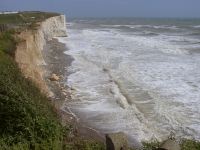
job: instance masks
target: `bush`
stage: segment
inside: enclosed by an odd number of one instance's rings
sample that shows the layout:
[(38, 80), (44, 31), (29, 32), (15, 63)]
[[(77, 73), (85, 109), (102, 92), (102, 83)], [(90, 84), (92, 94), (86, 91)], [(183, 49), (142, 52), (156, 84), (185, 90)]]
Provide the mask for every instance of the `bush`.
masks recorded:
[(181, 150), (200, 150), (200, 142), (193, 140), (184, 139), (181, 143)]
[(25, 78), (24, 78), (19, 69), (15, 63), (10, 57), (6, 55), (1, 52), (0, 57), (0, 119), (0, 142), (1, 147), (6, 145), (11, 146), (16, 145), (20, 146), (39, 147), (48, 147), (53, 147), (57, 144), (62, 145), (62, 126), (60, 125), (55, 112), (52, 111), (53, 109), (48, 100), (32, 82)]
[(10, 30), (0, 33), (0, 51), (3, 51), (8, 54), (13, 55), (14, 55), (14, 50), (15, 52), (17, 42), (15, 38), (14, 39), (13, 34), (15, 31), (13, 30)]
[(143, 142), (142, 145), (143, 143), (143, 148), (141, 149), (146, 150), (155, 150), (160, 147), (160, 145), (161, 143), (156, 140), (155, 141), (149, 142)]
[(77, 140), (72, 143), (67, 143), (69, 144), (64, 145), (64, 150), (105, 150), (105, 146), (102, 144), (95, 142), (96, 141), (85, 140), (81, 139), (83, 140)]

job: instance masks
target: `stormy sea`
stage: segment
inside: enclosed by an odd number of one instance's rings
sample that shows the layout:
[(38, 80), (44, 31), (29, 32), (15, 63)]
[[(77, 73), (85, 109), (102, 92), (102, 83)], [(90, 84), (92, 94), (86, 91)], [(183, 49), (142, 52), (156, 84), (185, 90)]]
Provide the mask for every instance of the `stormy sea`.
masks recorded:
[(200, 20), (194, 19), (157, 19), (125, 18), (111, 18), (99, 19), (91, 18), (89, 19), (72, 19), (68, 20), (67, 27), (68, 37), (59, 38), (59, 41), (65, 43), (68, 49), (65, 53), (73, 57), (74, 60), (68, 69), (70, 73), (66, 84), (71, 88), (72, 101), (66, 102), (67, 107), (83, 124), (87, 124), (90, 127), (103, 133), (117, 132), (122, 131), (129, 137), (130, 141), (141, 141), (155, 139), (162, 140), (168, 138), (172, 133), (178, 138), (192, 138), (200, 140)]

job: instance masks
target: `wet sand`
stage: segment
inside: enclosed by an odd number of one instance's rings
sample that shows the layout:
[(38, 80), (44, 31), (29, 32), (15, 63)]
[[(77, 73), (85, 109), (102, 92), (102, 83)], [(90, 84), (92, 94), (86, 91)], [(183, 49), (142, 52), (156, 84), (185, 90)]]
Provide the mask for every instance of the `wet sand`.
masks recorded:
[[(50, 98), (55, 107), (56, 110), (59, 114), (63, 125), (68, 124), (72, 125), (76, 131), (76, 136), (86, 139), (90, 139), (97, 140), (103, 142), (105, 141), (104, 135), (94, 130), (79, 122), (73, 114), (67, 109), (66, 104), (63, 106), (64, 102), (72, 100), (69, 88), (66, 83), (67, 83), (67, 78), (70, 74), (69, 67), (74, 59), (70, 56), (63, 53), (68, 50), (64, 43), (59, 43), (57, 39), (52, 39), (51, 41), (47, 42), (46, 46), (44, 48), (43, 53), (44, 59), (46, 63), (45, 67), (45, 77), (44, 77), (49, 88), (49, 89), (52, 93)], [(53, 73), (59, 76), (59, 81), (53, 81), (49, 80), (49, 79)]]

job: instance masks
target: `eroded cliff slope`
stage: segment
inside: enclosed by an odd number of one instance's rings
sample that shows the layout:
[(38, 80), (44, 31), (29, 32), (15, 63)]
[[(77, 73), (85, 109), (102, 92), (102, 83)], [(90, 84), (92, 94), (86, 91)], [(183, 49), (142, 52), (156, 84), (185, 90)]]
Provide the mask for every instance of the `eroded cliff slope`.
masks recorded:
[(17, 48), (15, 54), (15, 59), (26, 78), (30, 78), (32, 81), (36, 83), (44, 93), (49, 94), (48, 88), (43, 78), (44, 72), (44, 68), (45, 62), (43, 58), (42, 52), (43, 48), (46, 44), (46, 42), (50, 40), (54, 37), (65, 36), (67, 36), (66, 32), (65, 17), (64, 15), (59, 15), (61, 16), (57, 16), (49, 18), (42, 22), (38, 23), (38, 26), (36, 30), (27, 30), (20, 33), (19, 37), (20, 37), (21, 41), (17, 46)]

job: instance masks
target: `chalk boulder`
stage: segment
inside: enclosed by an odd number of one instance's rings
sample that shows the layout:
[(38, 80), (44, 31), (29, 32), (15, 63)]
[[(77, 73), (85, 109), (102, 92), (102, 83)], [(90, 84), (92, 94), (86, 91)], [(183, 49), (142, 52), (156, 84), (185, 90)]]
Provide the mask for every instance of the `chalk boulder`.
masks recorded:
[(52, 81), (58, 81), (60, 79), (58, 75), (54, 74), (52, 74), (52, 75), (49, 79)]
[(174, 140), (169, 139), (165, 141), (161, 146), (160, 150), (162, 149), (163, 150), (181, 150), (181, 148), (179, 144)]
[(127, 150), (128, 148), (128, 142), (127, 138), (124, 133), (120, 132), (118, 133), (106, 134), (106, 149), (109, 150)]

